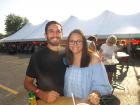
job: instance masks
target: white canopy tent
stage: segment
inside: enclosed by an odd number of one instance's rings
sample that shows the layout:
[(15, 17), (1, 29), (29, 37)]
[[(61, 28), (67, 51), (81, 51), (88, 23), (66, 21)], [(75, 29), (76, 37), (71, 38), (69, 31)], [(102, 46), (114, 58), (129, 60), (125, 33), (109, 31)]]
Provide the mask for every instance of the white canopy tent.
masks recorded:
[(102, 36), (103, 35), (115, 34), (116, 35), (121, 38), (135, 38), (139, 37), (140, 39), (140, 23), (139, 19), (140, 17), (140, 13), (135, 14), (131, 15), (117, 15), (109, 11), (106, 11), (102, 14), (104, 14), (104, 21), (102, 23), (101, 27), (100, 27), (98, 32), (97, 33), (97, 34)]
[(122, 15), (118, 15), (113, 13), (109, 11), (106, 11), (99, 16), (86, 21), (79, 20), (79, 19), (75, 17), (71, 17), (64, 25), (64, 34), (66, 38), (70, 32), (71, 31), (74, 29), (81, 29), (84, 33), (87, 36), (92, 35), (96, 35), (100, 38), (105, 38), (109, 35), (112, 34), (116, 35), (121, 38), (140, 38), (140, 20), (139, 22), (140, 17), (140, 13), (126, 16)]
[(35, 26), (30, 23), (27, 24), (21, 29), (14, 34), (10, 36), (0, 40), (0, 42), (16, 42), (31, 41), (44, 41), (45, 39), (44, 32), (43, 34), (45, 26), (48, 21), (47, 19), (45, 22), (44, 20), (44, 22), (40, 24)]
[[(46, 23), (47, 25), (48, 20), (47, 20), (42, 23), (38, 25), (33, 25), (30, 23), (27, 24), (21, 29), (14, 34), (8, 37), (1, 39), (0, 42), (18, 42), (33, 41), (45, 41), (46, 39), (44, 34), (45, 30), (44, 32), (45, 28)], [(62, 23), (63, 26), (64, 22), (64, 20)]]
[(63, 27), (64, 31), (64, 37), (67, 37), (70, 32), (74, 29), (81, 29), (85, 35), (87, 37), (91, 35), (99, 35), (98, 32), (100, 29), (100, 28), (102, 25), (104, 21), (105, 16), (103, 15), (105, 15), (103, 12), (103, 14), (95, 18), (93, 18), (89, 20), (81, 20), (76, 17), (72, 16), (66, 21)]
[(45, 21), (37, 26), (36, 29), (33, 30), (32, 33), (31, 33), (26, 37), (24, 37), (23, 41), (45, 41), (46, 40), (45, 37), (45, 33), (44, 35), (45, 31), (44, 32), (45, 28), (46, 23), (47, 25), (48, 20)]
[[(70, 17), (65, 21), (61, 22), (63, 26), (64, 39), (65, 38), (67, 38), (70, 32), (74, 29), (81, 29), (84, 33), (87, 38), (90, 35), (97, 35), (97, 37), (101, 38), (105, 38), (109, 35), (112, 34), (116, 35), (120, 38), (140, 38), (140, 20), (139, 22), (140, 17), (140, 13), (135, 14), (131, 15), (120, 15), (114, 14), (114, 13), (109, 11), (105, 11), (100, 15), (96, 17), (89, 20), (81, 20), (76, 17), (72, 16)], [(24, 27), (14, 34), (10, 36), (0, 40), (0, 42), (12, 42), (31, 41), (45, 41), (44, 31), (46, 23), (49, 21), (47, 20), (42, 23), (38, 25), (34, 26), (31, 24), (30, 23), (24, 26)]]
[(30, 23), (27, 24), (21, 29), (12, 35), (8, 37), (1, 39), (0, 42), (13, 42), (20, 41), (18, 42), (23, 41), (24, 38), (28, 36), (26, 35), (30, 35), (28, 34), (32, 33), (33, 30), (36, 29), (36, 26), (35, 26)]

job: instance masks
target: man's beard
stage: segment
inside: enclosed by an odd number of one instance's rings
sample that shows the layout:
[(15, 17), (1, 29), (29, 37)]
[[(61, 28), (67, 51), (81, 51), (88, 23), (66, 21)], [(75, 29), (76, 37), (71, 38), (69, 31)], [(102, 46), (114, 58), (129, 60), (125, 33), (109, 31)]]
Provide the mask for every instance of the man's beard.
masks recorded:
[(47, 41), (49, 42), (47, 43), (53, 46), (58, 46), (60, 43), (61, 38), (57, 37), (57, 38), (48, 39)]

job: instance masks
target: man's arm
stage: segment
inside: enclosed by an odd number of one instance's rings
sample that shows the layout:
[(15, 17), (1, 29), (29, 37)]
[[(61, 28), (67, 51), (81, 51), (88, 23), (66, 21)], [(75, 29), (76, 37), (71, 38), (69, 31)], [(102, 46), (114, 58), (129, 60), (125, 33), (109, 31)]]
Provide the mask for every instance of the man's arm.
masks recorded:
[(40, 99), (49, 103), (54, 102), (57, 98), (58, 96), (59, 98), (59, 93), (55, 91), (51, 90), (53, 91), (46, 91), (48, 92), (44, 91), (43, 91), (37, 88), (34, 84), (34, 78), (27, 76), (26, 76), (24, 81), (24, 85), (25, 89), (27, 89), (29, 91), (33, 91), (35, 94), (36, 92), (36, 94)]
[(35, 92), (37, 88), (34, 84), (33, 81), (34, 83), (34, 78), (27, 76), (25, 76), (24, 84), (24, 88), (28, 90), (28, 91), (32, 91)]

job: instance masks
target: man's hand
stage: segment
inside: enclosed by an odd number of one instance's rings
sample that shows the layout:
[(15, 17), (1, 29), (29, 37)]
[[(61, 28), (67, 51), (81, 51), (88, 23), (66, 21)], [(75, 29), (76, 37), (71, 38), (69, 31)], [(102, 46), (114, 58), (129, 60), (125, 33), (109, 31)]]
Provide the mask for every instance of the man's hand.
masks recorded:
[(89, 97), (89, 102), (93, 105), (100, 105), (100, 95), (96, 92), (94, 92), (90, 94)]
[(50, 103), (55, 101), (60, 95), (59, 93), (55, 91), (51, 91), (45, 92), (40, 90), (40, 91), (37, 95), (40, 99), (46, 102)]

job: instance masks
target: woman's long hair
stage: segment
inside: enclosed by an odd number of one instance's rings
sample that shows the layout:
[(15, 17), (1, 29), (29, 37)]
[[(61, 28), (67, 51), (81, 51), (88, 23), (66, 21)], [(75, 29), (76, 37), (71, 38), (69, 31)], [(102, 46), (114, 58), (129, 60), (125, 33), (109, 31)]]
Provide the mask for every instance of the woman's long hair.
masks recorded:
[(83, 43), (82, 55), (81, 60), (80, 67), (87, 67), (89, 65), (90, 61), (90, 55), (88, 51), (87, 42), (85, 37), (81, 30), (77, 29), (73, 30), (69, 35), (67, 41), (66, 51), (66, 55), (69, 65), (72, 65), (74, 60), (74, 57), (72, 52), (69, 48), (69, 41), (72, 34), (76, 33), (82, 36), (83, 41), (82, 45)]

